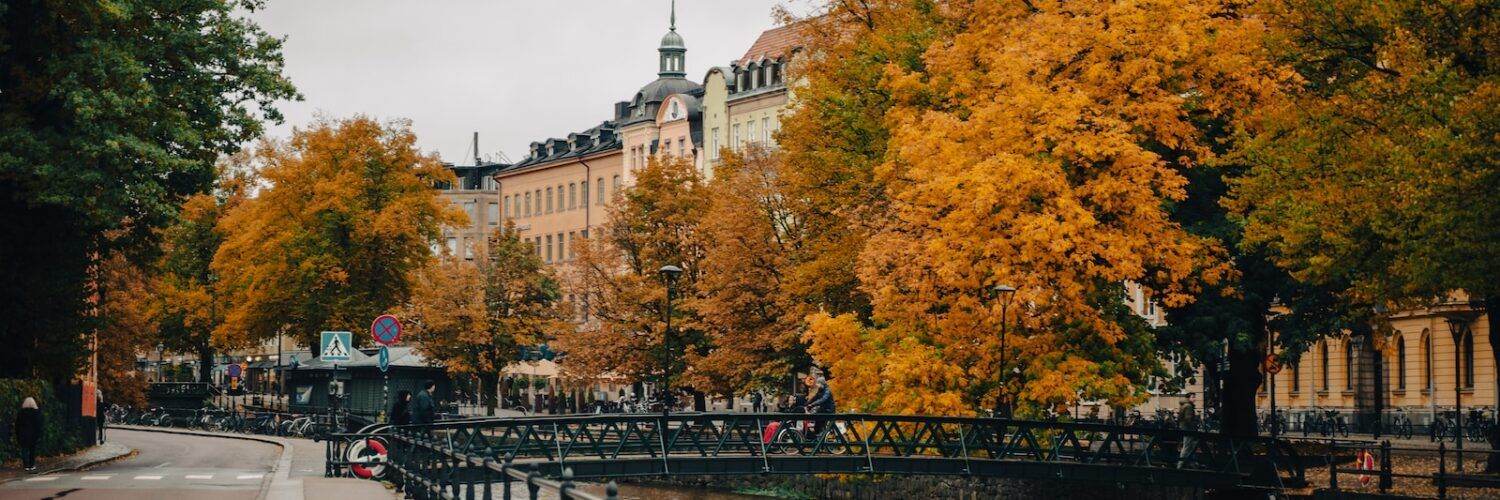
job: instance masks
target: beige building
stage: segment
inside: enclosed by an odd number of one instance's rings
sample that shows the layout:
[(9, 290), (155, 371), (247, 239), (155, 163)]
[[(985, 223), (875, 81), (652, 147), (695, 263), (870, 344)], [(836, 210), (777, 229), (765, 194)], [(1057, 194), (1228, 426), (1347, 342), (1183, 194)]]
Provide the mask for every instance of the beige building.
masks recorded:
[(1494, 410), (1497, 399), (1494, 359), (1488, 337), (1488, 317), (1458, 293), (1453, 300), (1431, 308), (1393, 313), (1385, 317), (1390, 329), (1377, 325), (1377, 330), (1387, 332), (1372, 339), (1346, 336), (1326, 338), (1312, 345), (1299, 359), (1263, 384), (1258, 399), (1261, 410), (1268, 410), (1273, 389), (1278, 410), (1287, 411), (1294, 422), (1314, 410), (1337, 410), (1367, 425), (1378, 408), (1387, 417), (1399, 410), (1418, 424), (1430, 422), (1435, 414), (1452, 409), (1460, 397), (1463, 408)]
[(489, 236), (502, 222), (498, 182), (491, 176), (507, 165), (475, 161), (477, 165), (465, 166), (446, 165), (457, 177), (455, 184), (440, 186), (442, 196), (464, 211), (468, 217), (469, 225), (458, 228), (444, 228), (442, 248), (434, 249), (436, 253), (467, 260), (484, 259), (487, 254)]

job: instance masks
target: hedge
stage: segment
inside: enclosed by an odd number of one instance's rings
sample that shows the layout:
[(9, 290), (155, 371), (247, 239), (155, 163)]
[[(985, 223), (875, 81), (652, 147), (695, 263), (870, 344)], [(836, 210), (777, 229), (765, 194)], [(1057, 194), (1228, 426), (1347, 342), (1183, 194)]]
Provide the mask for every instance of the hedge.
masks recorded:
[(59, 401), (52, 385), (46, 381), (23, 379), (0, 379), (0, 460), (6, 461), (20, 459), (19, 448), (15, 439), (14, 426), (16, 415), (26, 397), (35, 398), (42, 412), (43, 432), (36, 451), (40, 457), (72, 452), (82, 448), (84, 444), (78, 433), (69, 431), (65, 415), (67, 407)]

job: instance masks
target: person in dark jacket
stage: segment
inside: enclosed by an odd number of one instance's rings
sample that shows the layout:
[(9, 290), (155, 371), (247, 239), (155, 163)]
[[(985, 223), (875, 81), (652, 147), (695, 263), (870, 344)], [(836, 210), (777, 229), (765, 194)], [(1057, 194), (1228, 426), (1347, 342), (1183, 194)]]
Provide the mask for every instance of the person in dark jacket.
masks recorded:
[(825, 379), (820, 376), (814, 377), (809, 377), (811, 398), (807, 403), (808, 413), (831, 413), (835, 412), (836, 407), (834, 399), (830, 389)]
[(435, 390), (435, 382), (429, 381), (424, 384), (423, 389), (413, 399), (411, 406), (411, 424), (430, 424), (435, 421), (436, 413), (436, 405), (432, 394)]
[(403, 390), (398, 393), (396, 400), (390, 414), (390, 422), (394, 425), (406, 425), (411, 423), (411, 410), (410, 408), (412, 396), (410, 391)]
[(15, 438), (22, 452), (23, 465), (27, 471), (36, 471), (35, 457), (36, 448), (42, 433), (42, 418), (37, 404), (34, 398), (28, 397), (23, 401), (21, 409), (17, 413), (14, 426)]

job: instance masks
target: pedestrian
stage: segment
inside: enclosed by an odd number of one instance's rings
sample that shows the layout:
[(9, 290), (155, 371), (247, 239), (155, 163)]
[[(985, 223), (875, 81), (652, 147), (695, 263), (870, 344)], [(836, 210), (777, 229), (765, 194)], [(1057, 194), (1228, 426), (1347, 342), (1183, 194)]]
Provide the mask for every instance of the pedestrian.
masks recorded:
[(411, 403), (412, 395), (410, 391), (402, 390), (398, 394), (395, 402), (390, 414), (391, 416), (390, 422), (394, 425), (406, 425), (411, 423)]
[(760, 390), (751, 391), (750, 400), (752, 407), (752, 412), (759, 413), (763, 411), (763, 396)]
[(16, 441), (22, 452), (22, 460), (26, 471), (36, 471), (36, 447), (42, 433), (42, 417), (35, 399), (27, 396), (23, 402), (20, 409), (17, 413), (14, 425)]
[(96, 389), (96, 405), (95, 410), (96, 422), (96, 444), (105, 444), (106, 415), (106, 410), (107, 406), (102, 389)]
[(413, 399), (411, 406), (411, 419), (410, 423), (419, 425), (432, 424), (435, 420), (436, 412), (436, 408), (432, 394), (435, 390), (435, 382), (428, 381), (423, 384), (423, 390), (418, 393)]

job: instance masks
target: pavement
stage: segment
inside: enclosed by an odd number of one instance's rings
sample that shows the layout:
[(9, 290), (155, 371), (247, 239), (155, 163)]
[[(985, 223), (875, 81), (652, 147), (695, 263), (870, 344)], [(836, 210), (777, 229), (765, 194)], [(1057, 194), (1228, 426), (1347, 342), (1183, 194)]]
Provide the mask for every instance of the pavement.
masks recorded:
[(37, 460), (38, 472), (28, 472), (21, 468), (20, 462), (16, 461), (15, 466), (0, 468), (0, 484), (27, 478), (35, 475), (55, 473), (76, 470), (93, 466), (124, 457), (136, 451), (128, 446), (113, 442), (108, 442), (101, 445), (91, 447), (73, 454), (50, 457), (42, 457)]
[(391, 499), (396, 495), (379, 483), (359, 479), (322, 477), (323, 445), (311, 441), (238, 434), (215, 434), (175, 429), (115, 427), (108, 436), (112, 444), (137, 450), (133, 456), (77, 470), (61, 470), (22, 478), (0, 485), (0, 499), (146, 499), (169, 498), (176, 500), (210, 499), (214, 500)]

